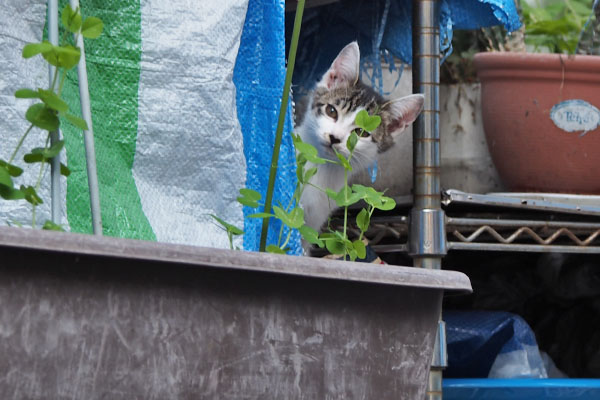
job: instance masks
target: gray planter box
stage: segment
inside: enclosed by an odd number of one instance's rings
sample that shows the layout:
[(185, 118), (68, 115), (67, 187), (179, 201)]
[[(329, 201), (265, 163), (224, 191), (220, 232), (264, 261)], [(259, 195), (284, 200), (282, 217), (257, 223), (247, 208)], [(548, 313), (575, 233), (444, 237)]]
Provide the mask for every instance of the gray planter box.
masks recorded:
[(52, 399), (423, 399), (444, 290), (471, 291), (467, 276), (453, 271), (438, 271), (194, 247), (64, 233), (0, 227), (0, 392), (3, 398)]

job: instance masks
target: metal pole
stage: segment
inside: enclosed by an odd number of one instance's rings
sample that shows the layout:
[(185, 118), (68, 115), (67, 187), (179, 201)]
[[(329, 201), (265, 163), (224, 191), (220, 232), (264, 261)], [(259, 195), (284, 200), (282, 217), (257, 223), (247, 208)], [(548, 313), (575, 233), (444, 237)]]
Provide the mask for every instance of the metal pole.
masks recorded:
[[(51, 159), (51, 218), (54, 223), (59, 224), (61, 223), (61, 202), (62, 204), (60, 181), (60, 153)], [(48, 34), (49, 42), (53, 45), (58, 46), (58, 0), (49, 0), (47, 8)], [(50, 143), (53, 145), (60, 140), (60, 133), (59, 129), (54, 131), (50, 132)], [(49, 85), (52, 85), (56, 67), (49, 64)]]
[[(84, 44), (82, 35), (78, 35), (76, 44), (79, 48), (81, 52), (81, 57), (78, 66), (78, 76), (82, 117), (86, 122), (89, 129), (84, 131), (84, 142), (86, 154), (87, 171), (90, 196), (90, 201), (92, 217), (93, 233), (96, 235), (102, 235), (102, 226), (98, 182), (96, 167), (96, 162), (91, 114), (89, 91), (85, 55)], [(70, 0), (71, 9), (76, 10), (79, 6), (79, 0)]]
[[(409, 241), (409, 253), (413, 258), (415, 267), (441, 269), (441, 258), (446, 254), (445, 216), (441, 206), (440, 164), (439, 100), (440, 62), (439, 31), (439, 0), (413, 0), (412, 32), (413, 44), (413, 92), (425, 94), (425, 102), (423, 111), (413, 126), (413, 206), (410, 216)], [(439, 326), (430, 373), (426, 398), (430, 400), (442, 399), (442, 371), (446, 364), (445, 339), (445, 327), (440, 315)]]

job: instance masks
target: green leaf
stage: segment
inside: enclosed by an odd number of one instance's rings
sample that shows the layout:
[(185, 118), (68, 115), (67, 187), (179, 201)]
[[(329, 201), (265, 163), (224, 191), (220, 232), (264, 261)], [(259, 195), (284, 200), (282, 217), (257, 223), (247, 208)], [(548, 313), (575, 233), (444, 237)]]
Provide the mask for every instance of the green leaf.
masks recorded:
[(10, 164), (3, 160), (0, 160), (0, 168), (2, 168), (6, 170), (10, 176), (14, 177), (18, 177), (19, 176), (23, 173), (23, 169), (17, 166)]
[(60, 124), (59, 120), (54, 111), (49, 108), (42, 103), (38, 103), (29, 107), (27, 111), (25, 116), (27, 120), (35, 126), (49, 131), (57, 130)]
[(394, 199), (389, 197), (384, 196), (380, 199), (382, 200), (382, 204), (380, 206), (376, 207), (381, 210), (388, 211), (394, 209), (396, 205), (396, 203)]
[(282, 221), (286, 225), (291, 228), (297, 229), (301, 227), (304, 223), (304, 211), (300, 207), (296, 207), (288, 213), (282, 208), (278, 206), (274, 206), (273, 209), (276, 217)]
[(226, 222), (220, 218), (215, 215), (211, 214), (209, 214), (212, 218), (216, 220), (227, 232), (233, 235), (239, 235), (244, 234), (244, 231)]
[(26, 59), (34, 56), (41, 53), (45, 53), (52, 50), (52, 44), (46, 40), (42, 41), (44, 42), (38, 43), (30, 43), (24, 46), (22, 53), (22, 57)]
[(351, 188), (347, 186), (345, 186), (340, 189), (340, 191), (336, 192), (330, 189), (326, 189), (326, 193), (329, 197), (335, 201), (338, 207), (345, 207), (354, 204), (362, 199), (362, 194), (353, 192)]
[(335, 192), (335, 191), (329, 188), (326, 188), (325, 191), (328, 197), (337, 202), (337, 200), (339, 192)]
[(352, 244), (358, 258), (363, 259), (366, 257), (366, 247), (363, 241), (361, 240), (355, 240)]
[(2, 167), (1, 169), (0, 167), (0, 184), (4, 185), (8, 187), (13, 187), (13, 182), (10, 174), (7, 168)]
[(248, 206), (256, 209), (259, 205), (258, 201), (261, 199), (261, 194), (253, 189), (243, 188), (239, 190), (241, 197), (237, 197), (237, 201), (243, 205)]
[(300, 153), (309, 161), (316, 164), (324, 164), (326, 161), (318, 156), (318, 152), (316, 148), (310, 144), (300, 141), (295, 143), (296, 150)]
[(86, 38), (91, 39), (95, 39), (99, 37), (102, 32), (103, 28), (103, 22), (99, 18), (95, 17), (89, 17), (84, 20), (82, 27), (81, 34)]
[(263, 212), (259, 213), (254, 213), (247, 216), (249, 218), (269, 218), (274, 216), (274, 214), (266, 213)]
[(355, 123), (358, 127), (363, 129), (368, 132), (374, 131), (380, 125), (381, 121), (381, 117), (377, 115), (370, 116), (367, 111), (363, 109), (356, 115), (355, 119)]
[(340, 163), (340, 165), (344, 167), (347, 171), (352, 171), (352, 168), (348, 160), (345, 156), (340, 153), (336, 152), (337, 158), (339, 159)]
[(74, 115), (66, 113), (64, 116), (71, 124), (85, 131), (89, 129), (87, 124), (86, 121)]
[(35, 206), (42, 204), (43, 204), (43, 200), (39, 197), (34, 187), (21, 185), (20, 189), (24, 194), (24, 199), (31, 204)]
[(286, 254), (286, 250), (280, 248), (280, 247), (271, 244), (266, 247), (266, 251), (270, 253), (277, 254)]
[(369, 214), (367, 210), (363, 208), (359, 213), (356, 218), (356, 221), (357, 225), (361, 231), (361, 232), (365, 232), (368, 230), (370, 223), (370, 218)]
[(44, 53), (43, 54), (44, 59), (49, 63), (54, 66), (63, 68), (70, 69), (77, 65), (79, 61), (81, 54), (79, 49), (71, 45), (67, 45), (65, 46), (52, 46), (52, 50)]
[(12, 187), (12, 184), (10, 187), (0, 183), (0, 197), (4, 198), (6, 200), (17, 200), (24, 199), (25, 196), (23, 192), (20, 190)]
[(363, 185), (357, 184), (353, 184), (352, 186), (352, 190), (357, 193), (359, 193), (364, 197), (368, 196), (367, 195), (367, 192), (369, 188)]
[(346, 143), (346, 146), (348, 150), (352, 153), (354, 150), (358, 141), (358, 135), (353, 131), (352, 131)]
[(42, 153), (29, 153), (24, 155), (24, 161), (29, 164), (34, 163), (40, 162), (44, 162), (48, 161), (44, 157)]
[(68, 3), (64, 8), (62, 12), (61, 19), (63, 26), (68, 30), (73, 33), (77, 33), (81, 27), (82, 19), (81, 14), (80, 16), (79, 10), (74, 11)]
[(371, 187), (366, 187), (362, 185), (356, 184), (352, 186), (353, 191), (361, 194), (361, 198), (365, 200), (368, 204), (376, 208), (380, 208), (383, 204), (383, 193), (377, 191)]
[(318, 232), (312, 228), (306, 225), (304, 225), (298, 229), (303, 238), (308, 242), (312, 244), (315, 244), (322, 248), (324, 247), (324, 243), (318, 236)]
[(343, 241), (336, 237), (332, 237), (324, 238), (321, 235), (321, 237), (325, 243), (325, 246), (328, 251), (332, 254), (340, 255), (345, 254), (345, 250), (346, 248)]
[(70, 169), (67, 166), (62, 163), (60, 165), (60, 172), (62, 176), (68, 177), (71, 173)]
[(43, 158), (49, 159), (53, 158), (60, 153), (64, 146), (64, 140), (60, 140), (55, 143), (48, 148), (37, 148), (32, 150), (32, 153), (37, 154), (41, 154), (45, 157)]
[(290, 227), (295, 229), (299, 229), (300, 227), (304, 225), (304, 212), (302, 208), (298, 207), (294, 207), (289, 214), (291, 220), (291, 224), (289, 224)]
[(66, 102), (63, 101), (57, 94), (50, 90), (39, 89), (39, 98), (50, 108), (59, 112), (66, 112), (69, 108)]
[(308, 169), (305, 173), (303, 179), (303, 183), (308, 183), (313, 176), (317, 173), (317, 167), (315, 167)]
[(29, 89), (20, 89), (15, 92), (15, 97), (18, 98), (40, 98), (40, 96), (39, 92)]
[(44, 230), (58, 231), (65, 232), (65, 228), (64, 230), (63, 227), (57, 224), (50, 220), (47, 220), (44, 224), (42, 228)]

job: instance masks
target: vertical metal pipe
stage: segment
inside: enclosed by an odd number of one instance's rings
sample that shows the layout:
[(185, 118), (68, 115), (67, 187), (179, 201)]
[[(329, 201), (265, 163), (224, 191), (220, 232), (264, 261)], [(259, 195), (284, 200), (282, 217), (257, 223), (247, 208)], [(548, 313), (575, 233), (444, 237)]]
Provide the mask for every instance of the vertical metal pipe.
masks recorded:
[[(441, 206), (440, 162), (439, 101), (440, 64), (439, 27), (439, 0), (413, 0), (412, 30), (413, 46), (413, 92), (425, 94), (425, 102), (423, 111), (413, 126), (413, 206), (410, 216), (409, 253), (413, 258), (415, 267), (441, 269), (441, 258), (446, 254), (445, 216)], [(444, 327), (440, 314), (438, 332), (429, 377), (426, 400), (441, 400), (443, 396), (442, 389), (442, 371), (446, 364)]]
[[(84, 142), (86, 154), (86, 159), (88, 180), (92, 218), (93, 232), (96, 235), (102, 235), (102, 225), (100, 207), (100, 201), (96, 165), (96, 161), (91, 112), (88, 82), (84, 44), (82, 35), (78, 35), (76, 44), (81, 51), (81, 57), (78, 66), (78, 77), (82, 117), (86, 122), (88, 126), (88, 130), (84, 131)], [(76, 10), (79, 6), (79, 0), (70, 0), (71, 9)]]
[[(60, 153), (51, 160), (51, 218), (54, 223), (59, 224), (61, 223), (61, 206), (62, 200), (60, 182)], [(58, 45), (58, 0), (49, 0), (47, 7), (48, 38), (50, 43), (54, 45)], [(60, 140), (60, 131), (58, 130), (50, 132), (50, 142), (51, 146)], [(49, 85), (52, 85), (53, 80), (56, 68), (49, 64)]]
[(432, 268), (440, 268), (441, 258), (446, 252), (444, 225), (444, 215), (441, 207), (439, 112), (440, 51), (439, 40), (439, 0), (413, 0), (413, 92), (425, 94), (425, 102), (423, 111), (413, 126), (413, 192), (414, 198), (410, 224), (411, 224), (410, 251), (416, 266)]

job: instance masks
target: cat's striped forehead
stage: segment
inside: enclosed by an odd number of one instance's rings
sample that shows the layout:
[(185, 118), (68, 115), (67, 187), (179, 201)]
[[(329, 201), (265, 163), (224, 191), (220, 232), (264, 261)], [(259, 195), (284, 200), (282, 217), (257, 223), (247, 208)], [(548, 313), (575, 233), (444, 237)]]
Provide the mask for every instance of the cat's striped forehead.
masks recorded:
[(335, 106), (338, 112), (351, 113), (359, 109), (366, 109), (370, 114), (374, 114), (380, 109), (384, 102), (383, 98), (372, 89), (359, 81), (356, 85), (338, 87), (331, 89), (321, 88), (317, 88), (314, 93), (312, 104), (313, 112), (320, 116), (323, 112), (324, 106), (329, 104)]

